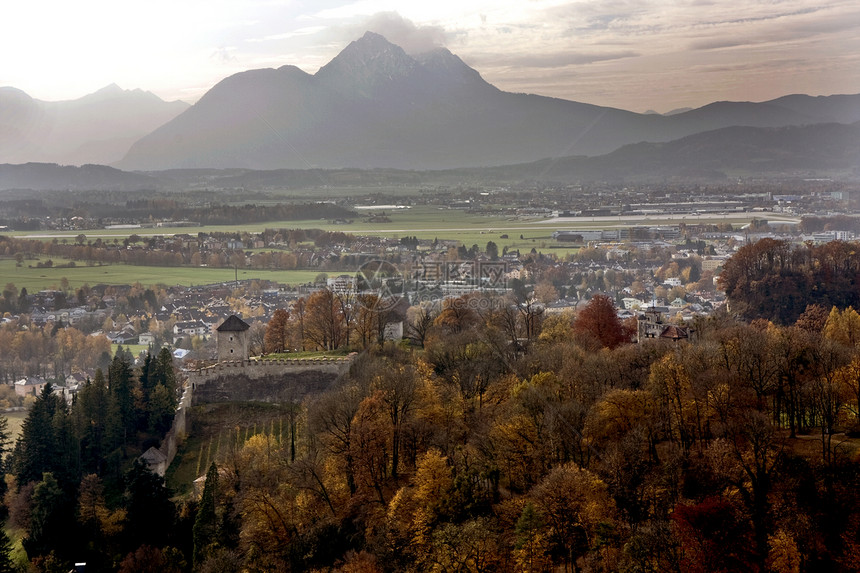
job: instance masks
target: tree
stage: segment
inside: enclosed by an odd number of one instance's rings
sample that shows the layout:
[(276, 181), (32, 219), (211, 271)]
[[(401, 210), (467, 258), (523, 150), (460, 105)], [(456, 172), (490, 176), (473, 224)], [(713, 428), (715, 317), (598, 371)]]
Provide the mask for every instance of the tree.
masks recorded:
[(375, 380), (374, 385), (378, 391), (390, 420), (392, 432), (391, 447), (391, 475), (396, 478), (398, 474), (400, 455), (401, 436), (406, 419), (415, 405), (417, 390), (416, 372), (408, 365), (391, 365), (390, 369), (386, 367)]
[(328, 289), (321, 289), (310, 295), (306, 304), (304, 320), (304, 338), (315, 347), (325, 350), (333, 350), (339, 348), (343, 342), (344, 332), (344, 319), (340, 305), (334, 293)]
[(414, 345), (424, 348), (425, 343), (429, 334), (431, 328), (436, 318), (435, 305), (428, 303), (422, 304), (410, 307), (407, 312), (406, 329), (406, 335)]
[(30, 528), (22, 543), (30, 559), (38, 555), (46, 555), (52, 551), (56, 551), (61, 556), (68, 556), (68, 551), (74, 544), (74, 537), (68, 533), (74, 530), (74, 507), (73, 498), (61, 489), (60, 485), (50, 472), (46, 472), (41, 481), (34, 487), (31, 504)]
[(129, 553), (120, 564), (119, 573), (181, 573), (184, 569), (182, 560), (175, 549), (168, 548), (164, 551), (155, 547), (148, 545), (142, 545), (133, 552)]
[(121, 347), (119, 347), (111, 363), (108, 373), (108, 381), (111, 399), (116, 405), (119, 416), (119, 423), (122, 430), (122, 444), (126, 443), (128, 434), (135, 430), (136, 420), (134, 405), (132, 359), (123, 352)]
[(1, 528), (0, 526), (0, 573), (15, 573), (19, 570), (13, 559), (13, 547), (12, 542), (5, 530), (5, 522)]
[(319, 436), (326, 448), (341, 464), (348, 489), (351, 495), (355, 495), (357, 488), (355, 476), (356, 472), (355, 461), (353, 455), (353, 421), (358, 411), (362, 398), (361, 392), (356, 385), (350, 384), (334, 392), (323, 395), (312, 407), (309, 414), (310, 421), (315, 434)]
[(170, 491), (165, 487), (163, 478), (154, 473), (141, 461), (137, 458), (126, 476), (125, 503), (128, 519), (127, 535), (137, 543), (161, 546), (166, 540), (172, 528), (175, 515), (175, 509), (173, 504), (170, 500)]
[(59, 401), (57, 397), (53, 395), (53, 385), (48, 383), (43, 388), (41, 393), (34, 403), (22, 426), (21, 434), (15, 446), (13, 471), (19, 487), (32, 481), (37, 482), (41, 480), (44, 473), (64, 469), (59, 467), (62, 457), (60, 448), (54, 428), (54, 416), (59, 408), (65, 408), (65, 403)]
[(609, 296), (599, 294), (592, 297), (588, 304), (577, 315), (574, 324), (574, 332), (594, 340), (602, 347), (613, 348), (631, 340), (631, 336), (618, 317), (613, 301)]
[(289, 313), (283, 309), (276, 309), (267, 326), (264, 337), (264, 348), (266, 353), (282, 353), (289, 349)]
[(206, 559), (209, 548), (216, 543), (215, 536), (217, 527), (216, 504), (216, 497), (218, 477), (217, 467), (213, 461), (207, 472), (204, 487), (193, 527), (193, 561), (196, 566)]
[(713, 497), (708, 497), (698, 504), (692, 505), (680, 504), (675, 507), (672, 518), (681, 543), (682, 559), (682, 570), (706, 573), (727, 573), (737, 571), (755, 571), (756, 556), (751, 549), (753, 545), (749, 531), (736, 509), (729, 501)]
[(553, 285), (553, 284), (547, 281), (542, 281), (535, 286), (534, 295), (537, 300), (544, 304), (549, 304), (558, 300), (559, 298), (559, 294), (557, 290)]
[(571, 463), (555, 467), (529, 494), (537, 510), (542, 516), (547, 529), (547, 539), (564, 557), (564, 564), (566, 568), (574, 563), (577, 557), (601, 544), (600, 532), (610, 526), (614, 520), (615, 507), (605, 483), (592, 473)]

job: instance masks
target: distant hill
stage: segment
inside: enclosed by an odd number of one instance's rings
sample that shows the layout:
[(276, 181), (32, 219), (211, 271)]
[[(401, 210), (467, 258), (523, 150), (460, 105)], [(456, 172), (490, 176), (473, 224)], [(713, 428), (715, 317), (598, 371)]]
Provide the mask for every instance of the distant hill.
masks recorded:
[(71, 165), (94, 164), (109, 164), (120, 160), (135, 141), (185, 111), (190, 106), (183, 102), (166, 102), (151, 93), (140, 90), (124, 90), (113, 84), (94, 93), (75, 100), (55, 102), (46, 102), (34, 99), (22, 91), (11, 87), (0, 87), (0, 163), (52, 162)]
[(528, 181), (561, 182), (686, 180), (691, 181), (720, 181), (732, 176), (780, 177), (836, 176), (860, 179), (860, 123), (849, 125), (831, 123), (775, 128), (731, 127), (700, 133), (664, 143), (638, 143), (625, 146), (611, 153), (594, 157), (576, 156), (503, 166), (441, 170), (355, 169), (280, 169), (276, 170), (228, 169), (182, 169), (147, 172), (126, 172), (103, 166), (64, 167), (48, 164), (0, 165), (0, 189), (110, 189), (131, 191), (143, 189), (186, 190), (208, 188), (255, 190), (309, 188), (345, 185), (360, 186), (481, 183), (514, 183)]
[(29, 163), (27, 164), (0, 164), (0, 190), (18, 189), (25, 190), (105, 190), (132, 191), (154, 189), (160, 186), (160, 182), (149, 175), (125, 172), (102, 165), (65, 166), (43, 163)]
[(696, 133), (732, 126), (773, 127), (831, 122), (851, 123), (860, 111), (860, 96), (836, 96), (832, 99), (791, 96), (765, 103), (719, 102), (698, 109), (666, 115), (644, 114), (535, 95), (502, 92), (482, 79), (481, 75), (445, 48), (412, 57), (380, 35), (369, 33), (352, 43), (313, 76), (292, 66), (243, 72), (226, 78), (204, 95), (194, 106), (134, 144), (124, 159), (115, 165), (124, 169), (157, 170), (180, 168), (245, 168), (254, 169), (363, 168), (442, 169), (512, 164), (573, 155), (595, 156), (610, 153), (624, 145), (646, 141), (665, 142)]
[(827, 176), (840, 175), (860, 178), (860, 124), (848, 125), (832, 123), (775, 128), (732, 127), (700, 133), (664, 143), (638, 143), (625, 146), (611, 153), (597, 157), (574, 157), (544, 160), (532, 163), (481, 170), (481, 176), (497, 180), (586, 181), (619, 181), (666, 180), (672, 178), (692, 180), (717, 180), (732, 176)]

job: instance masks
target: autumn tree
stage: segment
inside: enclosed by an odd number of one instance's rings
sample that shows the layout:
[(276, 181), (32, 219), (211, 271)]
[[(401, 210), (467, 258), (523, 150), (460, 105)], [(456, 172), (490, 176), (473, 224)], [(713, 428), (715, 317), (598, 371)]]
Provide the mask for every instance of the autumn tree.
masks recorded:
[(268, 353), (282, 353), (289, 349), (290, 332), (289, 331), (289, 313), (283, 309), (276, 309), (266, 327), (264, 338), (264, 350)]
[(374, 387), (377, 391), (389, 418), (392, 432), (391, 441), (391, 476), (397, 478), (400, 461), (401, 439), (404, 426), (417, 401), (418, 383), (415, 371), (410, 365), (392, 364), (389, 368), (385, 368), (374, 380)]
[(631, 333), (627, 332), (619, 318), (613, 301), (607, 295), (594, 295), (589, 302), (577, 315), (574, 324), (574, 332), (579, 335), (595, 341), (602, 347), (613, 348), (631, 340)]
[(307, 302), (303, 320), (304, 326), (303, 330), (305, 340), (315, 347), (325, 350), (333, 350), (339, 348), (345, 340), (345, 326), (340, 302), (332, 291), (328, 289), (320, 289), (311, 294)]
[(573, 464), (569, 463), (554, 468), (543, 481), (532, 489), (528, 495), (543, 518), (549, 543), (558, 549), (566, 569), (575, 563), (576, 559), (590, 550), (606, 542), (600, 538), (603, 530), (610, 528), (614, 520), (615, 505), (609, 495), (607, 486), (594, 474)]

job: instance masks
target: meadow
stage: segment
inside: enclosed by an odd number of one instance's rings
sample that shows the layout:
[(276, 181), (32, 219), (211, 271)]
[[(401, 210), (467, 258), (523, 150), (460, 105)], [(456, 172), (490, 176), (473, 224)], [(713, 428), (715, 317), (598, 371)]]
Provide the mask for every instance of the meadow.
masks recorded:
[[(554, 231), (612, 228), (631, 225), (669, 225), (681, 222), (724, 222), (740, 227), (756, 217), (754, 213), (725, 216), (680, 217), (664, 216), (639, 217), (571, 218), (553, 220), (525, 219), (508, 216), (478, 214), (439, 206), (422, 205), (409, 208), (380, 207), (358, 210), (359, 216), (352, 223), (346, 224), (323, 220), (284, 221), (244, 225), (215, 225), (196, 227), (170, 227), (125, 229), (99, 229), (82, 232), (88, 239), (121, 240), (134, 234), (141, 237), (178, 234), (260, 232), (266, 229), (316, 228), (353, 234), (397, 238), (414, 236), (420, 239), (456, 241), (468, 248), (475, 244), (483, 251), (490, 240), (497, 244), (500, 254), (504, 248), (524, 254), (533, 250), (562, 258), (577, 251), (579, 247), (554, 241), (551, 236)], [(90, 266), (80, 263), (75, 268), (34, 268), (37, 261), (27, 261), (20, 267), (12, 260), (0, 260), (0, 284), (14, 283), (18, 288), (26, 287), (30, 292), (59, 286), (64, 276), (72, 289), (86, 284), (156, 284), (188, 286), (232, 281), (235, 277), (233, 268), (173, 267), (156, 267), (121, 265)], [(245, 270), (238, 273), (238, 279), (261, 278), (289, 285), (312, 283), (319, 270), (274, 271)], [(13, 233), (18, 236), (48, 240), (74, 241), (81, 231), (43, 233)], [(384, 214), (390, 220), (385, 222), (370, 222), (371, 215)]]
[[(67, 279), (70, 288), (76, 289), (86, 284), (93, 286), (99, 284), (118, 285), (139, 283), (145, 286), (160, 284), (168, 286), (182, 285), (189, 286), (233, 281), (237, 277), (233, 268), (177, 267), (161, 267), (118, 264), (99, 266), (87, 266), (81, 262), (72, 268), (65, 267), (35, 268), (37, 261), (26, 261), (19, 267), (13, 259), (0, 260), (0, 284), (5, 285), (11, 282), (19, 289), (26, 288), (31, 293), (50, 288), (59, 288), (63, 278)], [(282, 284), (295, 285), (313, 282), (319, 270), (239, 270), (238, 279), (268, 279)], [(55, 259), (55, 263), (64, 262)]]

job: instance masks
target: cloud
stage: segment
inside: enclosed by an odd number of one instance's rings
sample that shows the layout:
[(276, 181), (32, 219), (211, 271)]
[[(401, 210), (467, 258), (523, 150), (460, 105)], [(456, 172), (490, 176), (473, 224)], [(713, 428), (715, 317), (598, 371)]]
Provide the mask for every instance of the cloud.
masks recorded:
[(508, 66), (518, 68), (560, 68), (573, 65), (584, 65), (597, 62), (617, 60), (627, 58), (638, 57), (640, 53), (630, 50), (621, 51), (593, 52), (564, 52), (520, 54), (500, 55), (496, 53), (471, 53), (469, 61), (474, 65)]
[(388, 40), (404, 49), (408, 53), (415, 54), (425, 52), (445, 45), (450, 35), (439, 25), (418, 25), (395, 12), (380, 12), (371, 16), (350, 31), (350, 36), (358, 36), (367, 31), (375, 32), (383, 36)]
[(211, 59), (220, 63), (229, 63), (235, 61), (236, 57), (232, 53), (237, 49), (234, 47), (229, 47), (223, 46), (216, 49), (210, 56)]

